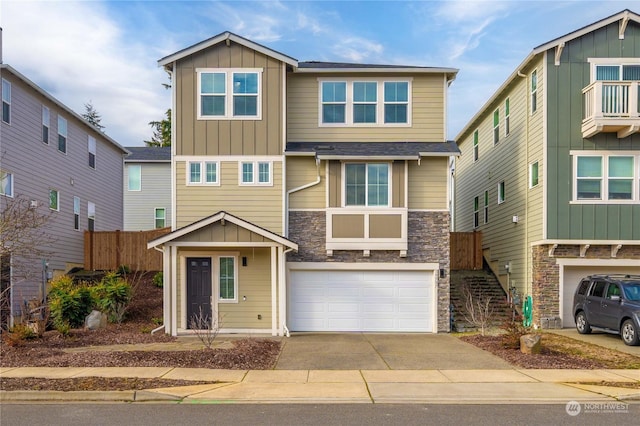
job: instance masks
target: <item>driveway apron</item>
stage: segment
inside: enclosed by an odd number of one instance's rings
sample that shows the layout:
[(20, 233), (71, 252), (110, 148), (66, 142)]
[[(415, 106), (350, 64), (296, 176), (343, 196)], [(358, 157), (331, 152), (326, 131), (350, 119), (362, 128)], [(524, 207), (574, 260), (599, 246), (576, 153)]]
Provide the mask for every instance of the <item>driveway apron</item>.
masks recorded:
[(283, 347), (275, 369), (280, 370), (414, 370), (436, 369), (441, 370), (508, 369), (514, 368), (503, 360), (470, 344), (461, 341), (457, 338), (446, 334), (385, 334), (363, 333), (293, 333), (290, 338), (283, 339)]

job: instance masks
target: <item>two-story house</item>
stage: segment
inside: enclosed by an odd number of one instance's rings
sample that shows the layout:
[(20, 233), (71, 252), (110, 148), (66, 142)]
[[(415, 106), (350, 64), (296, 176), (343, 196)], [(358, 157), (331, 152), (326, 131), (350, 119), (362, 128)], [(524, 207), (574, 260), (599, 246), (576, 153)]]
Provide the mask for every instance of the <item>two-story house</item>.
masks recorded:
[(534, 324), (544, 327), (573, 327), (572, 298), (581, 277), (596, 273), (640, 273), (640, 112), (639, 107), (640, 63), (640, 16), (627, 10), (535, 47), (456, 137), (462, 152), (455, 165), (455, 229), (459, 231), (482, 230), (484, 255), (506, 290), (532, 298)]
[(226, 32), (161, 59), (158, 63), (172, 73), (174, 119), (172, 133), (172, 232), (149, 242), (149, 246), (164, 251), (164, 321), (167, 334), (189, 333), (193, 327), (191, 318), (201, 312), (219, 319), (220, 332), (254, 332), (281, 335), (291, 331), (408, 331), (431, 332), (449, 331), (449, 230), (448, 161), (459, 152), (456, 143), (446, 140), (446, 90), (457, 74), (455, 69), (405, 66), (302, 62), (231, 33)]
[[(25, 256), (14, 254), (3, 259), (3, 289), (10, 288), (10, 319), (20, 316), (26, 300), (42, 300), (46, 292), (46, 280), (83, 264), (84, 231), (122, 229), (122, 187), (123, 157), (128, 151), (9, 65), (0, 63), (2, 114), (0, 125), (0, 211), (9, 212), (11, 205), (21, 199), (28, 200), (30, 207), (39, 212), (40, 217), (47, 217), (46, 223), (35, 231), (47, 236), (32, 249), (23, 246), (20, 251)], [(24, 251), (41, 253), (43, 257), (33, 258)], [(3, 321), (7, 320), (6, 312), (3, 312)], [(29, 220), (29, 215), (23, 215), (24, 220)]]
[(123, 186), (124, 199), (123, 203), (124, 231), (139, 231), (156, 229), (171, 226), (171, 147), (125, 147), (130, 153), (124, 160), (124, 171)]

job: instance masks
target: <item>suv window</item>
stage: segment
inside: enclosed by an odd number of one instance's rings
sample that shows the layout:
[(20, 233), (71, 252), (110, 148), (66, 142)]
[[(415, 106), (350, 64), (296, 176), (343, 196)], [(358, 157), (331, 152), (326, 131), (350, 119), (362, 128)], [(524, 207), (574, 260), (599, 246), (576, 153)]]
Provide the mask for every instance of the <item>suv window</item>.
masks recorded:
[(589, 280), (582, 280), (577, 291), (577, 294), (584, 295), (586, 295), (590, 282)]
[(606, 282), (598, 281), (592, 287), (590, 295), (596, 297), (603, 297), (606, 285)]
[(614, 296), (621, 296), (621, 292), (619, 287), (615, 284), (610, 283), (607, 290), (606, 297), (607, 299), (611, 299), (613, 295)]

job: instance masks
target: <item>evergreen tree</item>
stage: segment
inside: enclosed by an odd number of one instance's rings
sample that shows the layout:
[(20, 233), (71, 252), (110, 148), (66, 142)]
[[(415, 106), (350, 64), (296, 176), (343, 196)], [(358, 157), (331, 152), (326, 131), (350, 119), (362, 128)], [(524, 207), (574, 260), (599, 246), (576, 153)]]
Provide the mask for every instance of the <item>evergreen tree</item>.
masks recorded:
[(146, 146), (153, 147), (164, 147), (171, 146), (171, 125), (172, 113), (170, 108), (165, 113), (166, 118), (165, 118), (160, 121), (153, 121), (149, 123), (153, 130), (153, 134), (151, 140), (144, 140)]
[(85, 120), (104, 133), (104, 127), (101, 123), (101, 117), (92, 104), (90, 100), (89, 103), (85, 103), (85, 113), (81, 115)]

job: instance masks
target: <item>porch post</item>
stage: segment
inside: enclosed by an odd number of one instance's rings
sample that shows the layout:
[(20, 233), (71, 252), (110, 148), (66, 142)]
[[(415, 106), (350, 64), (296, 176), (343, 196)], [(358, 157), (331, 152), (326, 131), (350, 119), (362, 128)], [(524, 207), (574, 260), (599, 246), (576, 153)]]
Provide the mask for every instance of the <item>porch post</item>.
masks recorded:
[(170, 255), (170, 247), (165, 246), (162, 253), (163, 257), (163, 323), (165, 327), (165, 334), (172, 334), (171, 321), (171, 305), (172, 307), (171, 290), (172, 286), (171, 275), (172, 268), (170, 263), (172, 259)]
[(170, 333), (174, 336), (177, 336), (177, 288), (178, 284), (177, 275), (177, 247), (172, 245), (170, 248), (171, 252), (171, 289), (172, 293), (171, 302), (171, 326), (172, 332)]
[(277, 288), (278, 282), (277, 278), (278, 274), (278, 257), (276, 247), (272, 245), (271, 250), (271, 290), (272, 312), (272, 335), (274, 336), (278, 335), (278, 313), (277, 292)]

